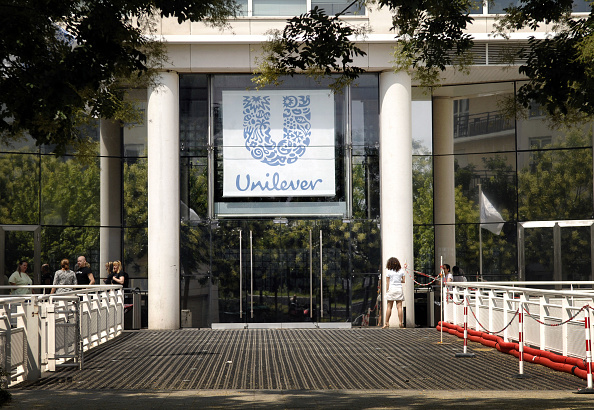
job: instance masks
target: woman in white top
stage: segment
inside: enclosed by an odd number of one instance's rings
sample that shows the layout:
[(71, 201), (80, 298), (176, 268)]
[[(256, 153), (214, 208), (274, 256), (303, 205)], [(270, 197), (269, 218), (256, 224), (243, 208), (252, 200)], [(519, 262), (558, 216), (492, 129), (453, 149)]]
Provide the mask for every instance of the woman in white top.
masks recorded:
[(400, 322), (400, 328), (404, 327), (403, 316), (402, 302), (404, 299), (403, 289), (402, 284), (405, 283), (405, 270), (401, 268), (399, 260), (395, 256), (388, 259), (386, 267), (389, 271), (386, 275), (386, 296), (387, 304), (386, 317), (384, 325), (382, 328), (388, 328), (394, 301), (396, 301), (397, 309)]
[[(8, 281), (10, 285), (16, 286), (17, 285), (32, 285), (32, 280), (26, 272), (29, 264), (25, 261), (21, 261), (17, 267), (17, 269), (10, 277)], [(31, 289), (25, 288), (20, 288), (16, 289), (12, 289), (11, 292), (12, 295), (21, 295), (33, 293)]]

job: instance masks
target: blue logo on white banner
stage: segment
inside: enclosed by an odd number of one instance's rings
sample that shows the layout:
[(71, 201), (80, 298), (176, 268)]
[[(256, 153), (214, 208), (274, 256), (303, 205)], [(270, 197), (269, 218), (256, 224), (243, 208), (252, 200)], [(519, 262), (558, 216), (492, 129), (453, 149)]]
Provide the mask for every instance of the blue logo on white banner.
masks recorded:
[(334, 131), (334, 99), (327, 91), (309, 90), (294, 91), (290, 90), (278, 91), (265, 92), (223, 91), (223, 197), (328, 196), (335, 196)]

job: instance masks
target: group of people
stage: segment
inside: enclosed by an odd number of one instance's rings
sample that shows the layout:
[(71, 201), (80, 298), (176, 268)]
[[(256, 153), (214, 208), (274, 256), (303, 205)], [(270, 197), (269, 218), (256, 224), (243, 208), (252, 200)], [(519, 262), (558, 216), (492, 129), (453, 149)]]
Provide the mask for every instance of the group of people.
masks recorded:
[[(77, 259), (77, 263), (74, 268), (74, 271), (70, 269), (70, 263), (68, 259), (63, 259), (60, 263), (60, 268), (51, 276), (49, 264), (45, 264), (41, 266), (41, 283), (44, 285), (61, 285), (65, 286), (70, 285), (94, 285), (96, 281), (86, 257), (81, 255)], [(104, 281), (105, 284), (123, 285), (124, 289), (128, 287), (128, 275), (123, 269), (121, 261), (115, 261), (106, 263), (107, 277)], [(15, 286), (28, 286), (33, 285), (33, 281), (27, 272), (28, 266), (28, 261), (20, 261), (15, 272), (8, 278), (8, 285)], [(17, 288), (10, 291), (11, 295), (21, 295), (33, 293), (29, 288)], [(50, 294), (58, 294), (68, 292), (74, 289), (66, 287), (52, 287)]]
[(448, 264), (444, 264), (444, 269), (445, 281), (446, 283), (451, 282), (466, 282), (467, 280), (462, 269), (457, 266), (454, 266), (454, 267), (450, 269), (450, 265)]

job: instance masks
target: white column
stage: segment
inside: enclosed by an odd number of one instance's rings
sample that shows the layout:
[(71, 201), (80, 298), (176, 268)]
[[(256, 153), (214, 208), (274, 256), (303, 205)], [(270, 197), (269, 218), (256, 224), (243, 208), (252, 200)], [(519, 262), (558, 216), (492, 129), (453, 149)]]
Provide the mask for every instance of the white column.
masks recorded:
[(157, 80), (157, 86), (148, 90), (147, 124), (148, 132), (148, 325), (149, 329), (178, 329), (180, 325), (180, 270), (179, 233), (180, 225), (179, 160), (179, 85), (178, 74), (173, 72), (163, 72)]
[(100, 263), (99, 272), (93, 272), (97, 279), (101, 276), (101, 280), (107, 277), (104, 267), (106, 262), (123, 259), (121, 244), (122, 187), (121, 140), (121, 127), (119, 122), (100, 120), (100, 127), (100, 225)]
[[(380, 74), (380, 172), (382, 267), (382, 314), (386, 312), (385, 284), (386, 262), (391, 257), (397, 257), (403, 266), (406, 261), (410, 273), (414, 269), (413, 256), (413, 209), (412, 186), (412, 129), (411, 106), (411, 78), (406, 72), (385, 72)], [(407, 327), (414, 327), (415, 322), (414, 309), (414, 284), (408, 274), (404, 288)], [(399, 321), (395, 304), (390, 321), (391, 328), (398, 325)]]
[(435, 233), (435, 272), (440, 273), (440, 261), (443, 256), (443, 262), (454, 266), (456, 262), (455, 213), (454, 150), (453, 129), (453, 101), (449, 98), (433, 98), (433, 120), (434, 168), (434, 211)]

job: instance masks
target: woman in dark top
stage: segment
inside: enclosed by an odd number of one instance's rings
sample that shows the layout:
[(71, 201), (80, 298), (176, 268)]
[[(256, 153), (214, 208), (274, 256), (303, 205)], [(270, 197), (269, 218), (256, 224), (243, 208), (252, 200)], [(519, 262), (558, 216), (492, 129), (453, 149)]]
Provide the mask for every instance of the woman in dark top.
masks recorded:
[(114, 261), (113, 264), (113, 273), (112, 284), (118, 284), (123, 285), (123, 288), (128, 288), (129, 286), (128, 281), (129, 283), (129, 279), (128, 275), (123, 269), (122, 263), (119, 261)]

